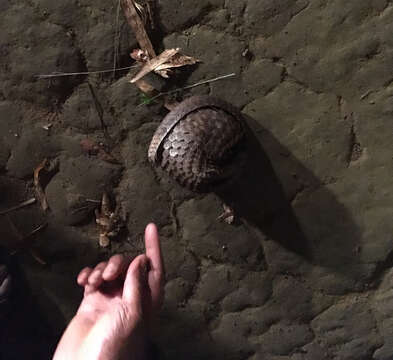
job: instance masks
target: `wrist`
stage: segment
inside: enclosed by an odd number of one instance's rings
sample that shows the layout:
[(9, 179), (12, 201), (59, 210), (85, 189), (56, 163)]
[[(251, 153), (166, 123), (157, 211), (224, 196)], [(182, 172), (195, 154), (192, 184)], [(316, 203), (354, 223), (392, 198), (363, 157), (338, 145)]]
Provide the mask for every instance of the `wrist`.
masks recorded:
[(64, 360), (72, 358), (76, 358), (76, 354), (83, 343), (87, 335), (90, 331), (93, 325), (92, 321), (86, 317), (79, 315), (75, 315), (67, 327), (57, 347), (56, 351), (54, 355), (54, 360)]

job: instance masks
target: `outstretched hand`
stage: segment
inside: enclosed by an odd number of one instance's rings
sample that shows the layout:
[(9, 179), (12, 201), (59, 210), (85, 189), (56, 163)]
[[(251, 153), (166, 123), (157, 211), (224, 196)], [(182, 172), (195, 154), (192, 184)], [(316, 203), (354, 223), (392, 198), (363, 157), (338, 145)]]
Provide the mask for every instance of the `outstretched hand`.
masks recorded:
[(82, 270), (77, 279), (79, 285), (84, 287), (84, 297), (76, 315), (68, 327), (59, 344), (54, 357), (55, 360), (64, 359), (121, 359), (124, 355), (128, 359), (144, 359), (146, 354), (146, 339), (151, 321), (155, 314), (160, 308), (163, 298), (164, 272), (163, 263), (157, 229), (154, 224), (149, 224), (145, 231), (145, 242), (146, 252), (134, 259), (131, 263), (122, 255), (114, 255), (106, 262), (99, 263), (94, 269), (87, 267)]

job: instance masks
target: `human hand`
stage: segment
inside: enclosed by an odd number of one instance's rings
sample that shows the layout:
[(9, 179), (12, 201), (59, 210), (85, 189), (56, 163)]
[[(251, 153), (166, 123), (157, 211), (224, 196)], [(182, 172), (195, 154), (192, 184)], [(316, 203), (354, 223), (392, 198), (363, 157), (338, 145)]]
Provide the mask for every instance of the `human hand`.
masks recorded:
[(55, 353), (54, 359), (121, 359), (124, 355), (129, 359), (143, 359), (146, 354), (146, 340), (151, 320), (159, 309), (163, 299), (164, 272), (157, 227), (153, 224), (149, 224), (145, 231), (145, 241), (146, 253), (138, 256), (130, 263), (121, 255), (115, 255), (107, 262), (99, 263), (94, 269), (86, 268), (81, 271), (77, 280), (79, 285), (84, 287), (84, 297), (76, 314), (63, 336)]

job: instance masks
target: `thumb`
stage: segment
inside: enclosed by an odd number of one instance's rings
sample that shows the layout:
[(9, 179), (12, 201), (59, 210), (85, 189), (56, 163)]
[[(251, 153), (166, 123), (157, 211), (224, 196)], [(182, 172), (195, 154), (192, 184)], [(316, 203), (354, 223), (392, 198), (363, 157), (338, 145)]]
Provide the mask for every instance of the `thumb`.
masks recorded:
[(135, 258), (129, 266), (124, 283), (123, 290), (123, 300), (130, 306), (141, 314), (142, 312), (142, 304), (144, 292), (146, 288), (146, 270), (148, 263), (148, 259), (146, 255), (142, 254)]

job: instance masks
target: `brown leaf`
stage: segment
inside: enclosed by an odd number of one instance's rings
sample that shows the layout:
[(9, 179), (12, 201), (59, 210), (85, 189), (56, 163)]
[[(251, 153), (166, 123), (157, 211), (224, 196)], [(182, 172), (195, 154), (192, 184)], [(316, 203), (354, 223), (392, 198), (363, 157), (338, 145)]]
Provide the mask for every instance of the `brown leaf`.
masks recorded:
[[(144, 26), (144, 24), (136, 9), (135, 5), (135, 1), (131, 0), (121, 0), (121, 4), (127, 21), (134, 33), (138, 43), (142, 51), (147, 55), (149, 59), (155, 58), (156, 54), (148, 35)], [(156, 96), (158, 93), (157, 89), (154, 88), (154, 86), (144, 79), (139, 79), (141, 80), (135, 81), (135, 85), (144, 93), (151, 97)], [(153, 17), (151, 11), (151, 7), (148, 6), (149, 16), (152, 21)], [(152, 29), (154, 26), (151, 20)]]
[(110, 238), (114, 237), (118, 234), (119, 220), (116, 209), (113, 211), (111, 207), (110, 200), (108, 195), (105, 191), (102, 197), (100, 210), (97, 209), (95, 210), (96, 222), (99, 227), (100, 232), (99, 235), (99, 242), (100, 246), (105, 247), (110, 246)]
[(107, 193), (105, 192), (104, 192), (102, 197), (101, 206), (101, 213), (105, 215), (106, 216), (110, 216), (111, 210), (111, 206), (109, 197)]
[(180, 49), (176, 48), (177, 49), (168, 49), (166, 50), (156, 57), (153, 58), (146, 62), (146, 63), (138, 73), (138, 74), (129, 82), (134, 83), (139, 80), (144, 76), (149, 73), (153, 71), (159, 66), (163, 64), (176, 54), (177, 54)]
[(156, 70), (158, 69), (154, 70), (154, 72), (166, 79), (169, 78), (169, 77), (172, 73), (173, 72), (169, 69)]
[(168, 49), (163, 52), (158, 56), (152, 59), (148, 60), (142, 68), (138, 73), (131, 81), (131, 84), (139, 80), (148, 73), (153, 71), (165, 78), (168, 78), (171, 73), (170, 69), (184, 66), (188, 65), (192, 65), (201, 61), (192, 57), (185, 55), (179, 53), (179, 48), (174, 49)]
[(34, 184), (36, 196), (39, 201), (40, 201), (43, 211), (47, 211), (49, 207), (48, 203), (47, 202), (46, 196), (42, 187), (40, 179), (40, 172), (45, 169), (46, 166), (48, 162), (45, 158), (34, 170)]
[(110, 245), (110, 241), (109, 237), (105, 234), (100, 234), (99, 237), (99, 245), (102, 247), (108, 247)]
[(224, 211), (216, 220), (223, 221), (229, 225), (233, 223), (235, 219), (235, 216), (233, 208), (224, 203), (223, 205), (223, 209)]
[(193, 65), (199, 62), (200, 62), (200, 60), (189, 56), (178, 53), (171, 58), (166, 62), (156, 68), (155, 71), (161, 71), (161, 70), (173, 68), (180, 67), (188, 65)]
[(171, 58), (166, 62), (158, 66), (154, 71), (158, 74), (167, 79), (172, 72), (170, 69), (178, 67), (180, 67), (188, 65), (193, 65), (201, 61), (199, 60), (189, 56), (178, 53)]
[(139, 49), (135, 49), (130, 53), (130, 57), (136, 61), (142, 63), (146, 63), (149, 59), (148, 53), (146, 51)]

